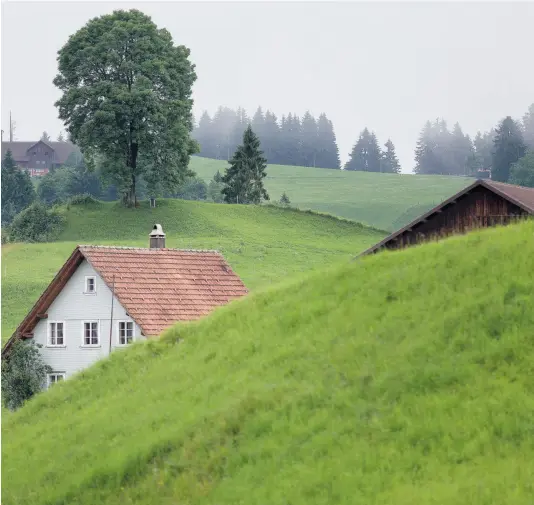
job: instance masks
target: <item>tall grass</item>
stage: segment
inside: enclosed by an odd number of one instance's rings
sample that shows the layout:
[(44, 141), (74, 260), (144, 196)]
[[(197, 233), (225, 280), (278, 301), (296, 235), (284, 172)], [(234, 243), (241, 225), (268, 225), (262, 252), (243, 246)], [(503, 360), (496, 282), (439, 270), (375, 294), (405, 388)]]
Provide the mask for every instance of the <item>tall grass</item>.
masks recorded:
[(534, 502), (534, 338), (534, 222), (497, 228), (397, 252), (386, 252), (353, 262), (345, 262), (257, 292), (216, 311), (201, 322), (175, 326), (158, 341), (137, 344), (39, 396), (3, 423), (3, 504), (28, 504), (179, 504), (314, 505), (352, 504), (529, 505)]

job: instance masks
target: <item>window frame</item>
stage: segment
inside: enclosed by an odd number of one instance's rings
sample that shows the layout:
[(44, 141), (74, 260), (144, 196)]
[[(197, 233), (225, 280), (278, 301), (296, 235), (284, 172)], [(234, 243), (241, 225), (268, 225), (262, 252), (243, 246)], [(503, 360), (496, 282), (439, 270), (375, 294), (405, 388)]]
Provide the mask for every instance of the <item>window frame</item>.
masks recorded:
[[(129, 345), (134, 342), (135, 332), (135, 326), (133, 321), (131, 320), (120, 320), (118, 321), (117, 322), (117, 345), (121, 347), (124, 347)], [(129, 343), (128, 340), (127, 332), (128, 330), (126, 325), (125, 329), (126, 333), (125, 338), (125, 342), (121, 344), (121, 324), (131, 324), (132, 326), (132, 331), (131, 340)]]
[[(96, 295), (97, 291), (96, 282), (96, 276), (92, 275), (88, 275), (90, 276), (85, 276), (84, 293), (86, 295)], [(91, 278), (93, 281), (93, 286), (94, 290), (92, 291), (88, 291), (88, 282)]]
[[(85, 320), (83, 321), (82, 322), (82, 343), (81, 347), (88, 348), (97, 348), (101, 347), (100, 323), (100, 320)], [(85, 341), (85, 325), (88, 324), (93, 324), (91, 323), (96, 323), (97, 327), (97, 335), (98, 343), (94, 344), (86, 344)]]
[[(46, 347), (51, 348), (66, 348), (66, 337), (65, 333), (66, 325), (65, 321), (56, 320), (47, 321), (47, 342)], [(63, 340), (63, 344), (51, 344), (51, 325), (54, 324), (56, 325), (56, 342), (57, 340), (57, 323), (62, 324)]]
[[(52, 371), (54, 372), (47, 373), (47, 378), (46, 376), (47, 384), (47, 389), (48, 389), (53, 385), (58, 383), (57, 377), (60, 376), (62, 377), (61, 381), (65, 381), (66, 379), (66, 372)], [(56, 376), (56, 378), (55, 382), (51, 382), (51, 379), (50, 381), (51, 376)]]

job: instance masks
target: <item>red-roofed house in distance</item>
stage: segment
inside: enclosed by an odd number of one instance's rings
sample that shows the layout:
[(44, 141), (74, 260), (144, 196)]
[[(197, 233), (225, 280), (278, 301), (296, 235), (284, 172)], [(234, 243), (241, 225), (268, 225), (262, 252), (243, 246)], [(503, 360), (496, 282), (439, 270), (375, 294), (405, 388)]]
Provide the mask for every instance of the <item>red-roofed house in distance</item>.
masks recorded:
[(179, 321), (192, 321), (208, 314), (215, 309), (247, 294), (247, 289), (239, 277), (233, 272), (219, 252), (207, 250), (185, 250), (165, 248), (165, 237), (161, 225), (156, 224), (150, 235), (150, 248), (143, 248), (79, 245), (73, 252), (2, 350), (2, 356), (7, 355), (14, 340), (18, 338), (31, 338), (43, 346), (40, 350), (46, 363), (52, 367), (53, 372), (49, 375), (47, 385), (67, 378), (110, 354), (115, 349), (125, 347), (134, 341), (157, 337), (164, 330)]

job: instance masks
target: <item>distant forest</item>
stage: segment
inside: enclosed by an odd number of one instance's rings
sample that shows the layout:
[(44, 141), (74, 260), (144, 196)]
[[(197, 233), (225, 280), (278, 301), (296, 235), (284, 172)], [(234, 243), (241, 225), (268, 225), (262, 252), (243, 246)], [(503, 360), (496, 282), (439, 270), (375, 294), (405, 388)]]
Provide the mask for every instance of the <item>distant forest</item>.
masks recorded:
[(235, 110), (225, 107), (219, 107), (212, 118), (208, 113), (204, 112), (193, 132), (193, 137), (200, 145), (199, 156), (216, 159), (230, 160), (238, 145), (242, 143), (244, 131), (249, 123), (261, 142), (261, 148), (268, 163), (273, 164), (316, 167), (331, 169), (340, 169), (339, 152), (332, 123), (323, 112), (317, 119), (308, 112), (301, 118), (291, 113), (278, 120), (274, 113), (258, 108), (251, 119), (242, 107)]

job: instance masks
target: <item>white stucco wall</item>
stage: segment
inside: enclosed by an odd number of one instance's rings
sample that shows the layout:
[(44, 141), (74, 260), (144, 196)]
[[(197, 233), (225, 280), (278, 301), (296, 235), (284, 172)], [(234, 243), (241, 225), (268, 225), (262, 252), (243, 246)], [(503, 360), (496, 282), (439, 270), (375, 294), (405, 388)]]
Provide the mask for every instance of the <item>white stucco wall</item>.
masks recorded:
[[(40, 320), (34, 330), (34, 340), (43, 346), (40, 350), (46, 363), (56, 372), (64, 372), (67, 379), (77, 372), (91, 365), (96, 361), (109, 355), (109, 349), (112, 293), (98, 274), (86, 260), (78, 268), (49, 308), (47, 312), (49, 318)], [(113, 304), (112, 352), (118, 348), (122, 349), (128, 346), (119, 345), (119, 321), (133, 321), (115, 297)], [(87, 347), (83, 345), (83, 321), (98, 321), (99, 335), (99, 345), (95, 347)], [(48, 328), (50, 322), (64, 322), (64, 347), (49, 347), (48, 342)], [(94, 276), (96, 280), (96, 294), (84, 294), (86, 276)], [(141, 334), (141, 328), (134, 321), (134, 341), (145, 339)]]

